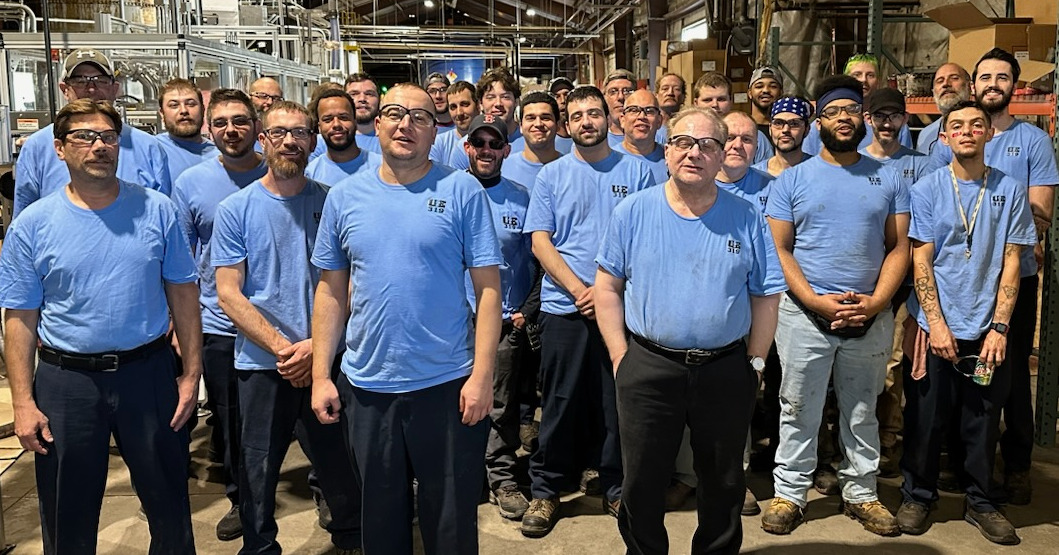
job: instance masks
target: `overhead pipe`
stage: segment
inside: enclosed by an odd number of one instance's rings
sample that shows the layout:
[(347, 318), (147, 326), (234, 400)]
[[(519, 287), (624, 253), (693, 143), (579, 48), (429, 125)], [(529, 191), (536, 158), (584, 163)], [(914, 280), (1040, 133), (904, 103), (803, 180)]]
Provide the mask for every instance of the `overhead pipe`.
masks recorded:
[(23, 32), (28, 32), (37, 33), (37, 18), (34, 12), (27, 6), (21, 3), (9, 2), (0, 2), (0, 9), (11, 9), (18, 10), (22, 15), (20, 22), (20, 30)]

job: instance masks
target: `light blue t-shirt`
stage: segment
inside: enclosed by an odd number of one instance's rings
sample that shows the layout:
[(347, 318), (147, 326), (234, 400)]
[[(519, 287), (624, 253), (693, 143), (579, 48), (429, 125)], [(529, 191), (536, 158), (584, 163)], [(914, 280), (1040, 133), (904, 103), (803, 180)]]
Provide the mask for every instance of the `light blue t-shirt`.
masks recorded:
[[(770, 176), (774, 179), (778, 176), (773, 176), (769, 171), (768, 165), (771, 158), (771, 155), (769, 158), (755, 163), (750, 167), (753, 169)], [(799, 164), (808, 160), (814, 156), (803, 152), (803, 159)]]
[(454, 122), (450, 122), (448, 125), (444, 125), (439, 122), (436, 124), (437, 134), (438, 136), (452, 132), (457, 129), (457, 128)]
[(373, 129), (370, 133), (363, 134), (358, 131), (355, 136), (358, 147), (369, 152), (373, 152), (381, 156), (381, 147), (378, 136), (375, 133)]
[(219, 154), (218, 150), (212, 141), (204, 140), (199, 142), (173, 137), (168, 133), (163, 133), (155, 136), (159, 144), (165, 152), (167, 156), (169, 174), (174, 184), (176, 180), (185, 170)]
[(615, 208), (598, 253), (597, 263), (606, 272), (625, 280), (624, 309), (626, 326), (635, 334), (674, 349), (719, 348), (742, 338), (749, 332), (751, 323), (750, 296), (763, 296), (781, 292), (787, 289), (772, 239), (763, 216), (755, 206), (720, 189), (713, 207), (698, 218), (686, 218), (674, 212), (667, 201), (664, 185), (635, 193)]
[[(327, 192), (325, 185), (309, 180), (299, 194), (287, 197), (276, 195), (266, 189), (259, 180), (222, 201), (217, 209), (212, 254), (213, 267), (230, 266), (245, 262), (245, 274), (242, 293), (279, 334), (293, 343), (309, 338), (311, 334), (311, 317), (313, 298), (320, 272), (310, 261)], [(239, 370), (275, 370), (277, 363), (276, 355), (250, 340), (240, 331), (236, 334), (234, 367)]]
[[(13, 217), (17, 216), (26, 206), (66, 186), (70, 180), (67, 164), (59, 159), (54, 148), (53, 126), (49, 125), (31, 135), (20, 150), (16, 163), (15, 174), (15, 196), (13, 210)], [(128, 125), (123, 125), (120, 137), (117, 172), (117, 179), (159, 191), (166, 196), (170, 195), (172, 181), (169, 173), (167, 156), (155, 137)]]
[(522, 152), (510, 154), (503, 162), (501, 170), (501, 174), (504, 178), (509, 180), (524, 187), (528, 190), (535, 184), (536, 177), (545, 164), (534, 162), (530, 162), (524, 157)]
[(317, 158), (321, 156), (327, 152), (327, 147), (322, 135), (318, 133), (316, 139), (316, 144), (313, 151), (309, 155), (308, 160), (310, 163)]
[(661, 144), (665, 144), (668, 138), (668, 127), (664, 122), (656, 132), (655, 138), (655, 142)]
[[(1051, 138), (1043, 131), (1030, 123), (1020, 120), (1016, 120), (1005, 132), (995, 134), (985, 147), (985, 162), (990, 167), (998, 169), (1011, 178), (1030, 187), (1041, 186), (1054, 186), (1059, 184), (1059, 173)], [(931, 155), (935, 167), (940, 168), (952, 162), (952, 150), (939, 140)], [(1021, 268), (1020, 277), (1037, 275), (1038, 266), (1032, 249), (1024, 249), (1021, 258)]]
[(775, 151), (773, 146), (770, 141), (769, 137), (759, 129), (757, 132), (758, 134), (758, 143), (752, 163), (758, 163), (764, 161), (766, 161), (774, 155)]
[[(954, 337), (963, 340), (976, 340), (987, 331), (993, 317), (1003, 262), (1003, 253), (1006, 243), (1031, 246), (1036, 243), (1036, 234), (1025, 186), (997, 170), (991, 171), (973, 231), (970, 259), (966, 257), (966, 230), (957, 214), (951, 172), (946, 168), (933, 173), (918, 182), (911, 190), (911, 205), (912, 211), (909, 238), (934, 245), (933, 269), (942, 313)], [(963, 210), (970, 221), (982, 182), (958, 180)], [(928, 321), (922, 311), (917, 297), (913, 293), (908, 300), (909, 313), (916, 318), (923, 329), (929, 331)]]
[(466, 268), (501, 265), (502, 260), (485, 190), (473, 176), (435, 164), (422, 179), (406, 186), (386, 184), (373, 172), (358, 175), (353, 183), (332, 189), (325, 205), (312, 263), (323, 270), (350, 270), (352, 284), (351, 313), (346, 332), (346, 348), (341, 369), (354, 386), (372, 391), (394, 393), (417, 391), (469, 375), (473, 360), (473, 340), (465, 283)]
[(306, 166), (305, 175), (309, 178), (332, 188), (342, 181), (355, 174), (362, 171), (375, 171), (381, 165), (382, 159), (380, 155), (362, 149), (356, 158), (340, 164), (336, 163), (326, 154), (315, 159)]
[(169, 327), (169, 313), (164, 285), (194, 282), (196, 276), (195, 267), (173, 203), (163, 194), (121, 181), (119, 195), (109, 206), (97, 211), (76, 207), (62, 190), (30, 205), (8, 230), (0, 258), (0, 306), (10, 309), (27, 310), (41, 309), (37, 332), (43, 344), (56, 349), (85, 354), (133, 349), (164, 335)]
[(895, 172), (906, 188), (910, 189), (912, 185), (933, 169), (933, 163), (930, 158), (917, 151), (901, 145), (898, 151), (892, 156), (884, 158), (876, 158), (863, 149), (859, 151), (861, 155), (877, 160), (886, 167)]
[(180, 217), (182, 228), (196, 258), (200, 293), (199, 297), (203, 333), (234, 337), (237, 331), (231, 321), (219, 306), (216, 288), (215, 273), (211, 260), (211, 242), (217, 205), (225, 198), (264, 176), (268, 169), (263, 158), (258, 166), (248, 172), (229, 172), (221, 163), (219, 157), (215, 157), (185, 171), (175, 182), (172, 197)]
[(731, 183), (724, 182), (719, 179), (715, 179), (716, 186), (749, 202), (760, 212), (764, 212), (772, 183), (775, 178), (766, 172), (763, 172), (751, 167), (742, 178), (735, 182)]
[(841, 293), (851, 291), (862, 294), (873, 294), (885, 256), (885, 222), (889, 215), (909, 212), (908, 190), (894, 173), (875, 160), (862, 156), (856, 164), (844, 167), (830, 164), (817, 156), (785, 171), (772, 184), (765, 213), (770, 218), (793, 223), (795, 228), (793, 254), (807, 280), (817, 294)]
[(608, 142), (611, 148), (614, 149), (623, 142), (624, 138), (624, 134), (619, 134), (612, 132), (608, 130)]
[(555, 147), (557, 151), (564, 155), (569, 154), (572, 150), (574, 146), (573, 139), (569, 137), (561, 137), (557, 135), (555, 139)]
[(665, 159), (663, 146), (657, 143), (655, 148), (649, 155), (643, 156), (630, 153), (626, 148), (623, 141), (613, 149), (625, 155), (631, 156), (642, 161), (647, 164), (650, 168), (656, 184), (660, 184), (666, 182), (669, 178), (668, 168)]
[(457, 132), (440, 134), (436, 136), (430, 152), (430, 159), (435, 162), (444, 165), (451, 165), (450, 159), (455, 155), (454, 151), (458, 146), (459, 154), (465, 159), (467, 158), (462, 147), (466, 140), (464, 136)]
[(940, 141), (939, 136), (941, 122), (941, 118), (938, 119), (929, 124), (922, 129), (919, 134), (916, 145), (916, 150), (927, 155), (931, 154), (935, 146)]
[[(823, 146), (820, 138), (818, 126), (815, 124), (810, 124), (804, 141), (802, 147), (803, 152), (811, 154), (815, 156), (819, 154)], [(900, 127), (898, 137), (900, 145), (910, 148), (914, 147), (910, 131), (907, 124)], [(858, 151), (863, 149), (870, 145), (873, 139), (873, 128), (869, 123), (865, 121), (866, 134), (857, 147)]]
[[(502, 177), (499, 183), (485, 189), (488, 197), (493, 226), (497, 235), (503, 260), (500, 267), (502, 311), (504, 320), (510, 319), (524, 303), (530, 291), (535, 271), (531, 247), (530, 236), (522, 233), (529, 201), (529, 193), (526, 188)], [(476, 310), (476, 302), (474, 289), (468, 273), (465, 285), (468, 301), (472, 310)]]
[[(541, 170), (533, 187), (524, 232), (545, 231), (552, 233), (552, 243), (572, 271), (586, 284), (594, 283), (596, 268), (595, 257), (614, 208), (629, 195), (656, 184), (650, 169), (645, 163), (630, 156), (613, 151), (601, 162), (588, 163), (573, 153), (548, 164)], [(547, 275), (543, 278), (541, 294), (543, 312), (559, 315), (577, 312), (573, 296)]]

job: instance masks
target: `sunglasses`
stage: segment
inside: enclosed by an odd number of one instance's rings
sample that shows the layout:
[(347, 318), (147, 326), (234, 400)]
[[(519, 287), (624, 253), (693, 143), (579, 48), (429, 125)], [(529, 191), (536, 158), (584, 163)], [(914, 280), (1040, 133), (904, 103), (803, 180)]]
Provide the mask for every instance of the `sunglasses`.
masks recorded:
[(507, 141), (503, 139), (491, 139), (487, 140), (477, 136), (468, 136), (467, 142), (474, 148), (482, 148), (487, 145), (492, 150), (502, 150), (507, 145)]

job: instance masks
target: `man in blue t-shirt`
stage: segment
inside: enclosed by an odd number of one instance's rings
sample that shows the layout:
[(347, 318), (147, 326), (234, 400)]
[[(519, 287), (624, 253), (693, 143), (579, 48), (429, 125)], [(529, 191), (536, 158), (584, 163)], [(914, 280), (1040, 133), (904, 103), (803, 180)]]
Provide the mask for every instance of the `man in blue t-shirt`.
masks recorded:
[(908, 265), (908, 192), (898, 178), (878, 162), (859, 154), (856, 148), (866, 133), (862, 116), (863, 102), (861, 83), (848, 76), (832, 76), (818, 84), (816, 110), (824, 148), (820, 155), (784, 172), (772, 185), (766, 211), (789, 290), (780, 304), (776, 344), (782, 365), (780, 438), (773, 475), (776, 496), (762, 516), (762, 527), (769, 533), (788, 534), (801, 522), (817, 464), (817, 439), (829, 381), (832, 376), (840, 413), (839, 424), (844, 459), (838, 470), (844, 512), (875, 534), (893, 535), (899, 532), (893, 515), (878, 501), (876, 477), (879, 460), (879, 440), (875, 412), (876, 398), (881, 393), (893, 337), (893, 315), (889, 306), (893, 295), (904, 278)]
[[(934, 74), (932, 88), (934, 101), (940, 113), (944, 113), (957, 103), (971, 99), (971, 80), (967, 70), (958, 64), (950, 62), (942, 65)], [(939, 141), (939, 135), (941, 122), (940, 118), (925, 126), (919, 133), (916, 144), (916, 150), (924, 154), (930, 155)]]
[(166, 132), (155, 136), (167, 156), (170, 176), (174, 183), (185, 170), (217, 155), (219, 151), (212, 142), (204, 138), (202, 134), (204, 111), (202, 93), (194, 83), (184, 79), (172, 79), (162, 87), (159, 97), (160, 113)]
[(669, 178), (662, 145), (655, 142), (658, 130), (662, 125), (663, 116), (656, 97), (649, 90), (638, 90), (627, 96), (620, 119), (624, 134), (623, 141), (612, 147), (615, 151), (640, 159), (650, 167), (656, 183), (664, 182)]
[(772, 104), (769, 129), (771, 141), (774, 146), (774, 155), (758, 162), (760, 157), (755, 154), (753, 168), (776, 177), (786, 170), (810, 158), (802, 149), (803, 142), (808, 129), (813, 108), (811, 104), (802, 97), (788, 95), (778, 99)]
[(476, 89), (474, 85), (466, 81), (457, 81), (450, 86), (448, 92), (449, 104), (447, 110), (456, 126), (452, 133), (439, 133), (431, 149), (431, 160), (444, 165), (450, 165), (450, 159), (455, 155), (462, 157), (466, 156), (463, 146), (466, 142), (465, 137), (467, 133), (472, 119), (479, 114), (479, 107)]
[(608, 108), (608, 140), (610, 147), (614, 148), (624, 140), (624, 133), (621, 118), (626, 99), (636, 90), (636, 78), (629, 70), (620, 68), (608, 74), (605, 78), (602, 91), (605, 95)]
[[(5, 356), (14, 413), (14, 428), (22, 447), (35, 453), (35, 469), (44, 553), (90, 553), (96, 551), (100, 511), (108, 472), (110, 437), (120, 438), (118, 450), (129, 471), (151, 531), (149, 553), (195, 553), (187, 478), (189, 435), (186, 423), (195, 410), (202, 365), (201, 334), (196, 307), (195, 267), (172, 202), (165, 195), (117, 178), (122, 120), (112, 105), (80, 98), (59, 110), (53, 126), (52, 149), (67, 171), (62, 183), (44, 183), (57, 191), (28, 207), (9, 229), (0, 258), (0, 307), (5, 308)], [(171, 321), (182, 348), (182, 369), (178, 369), (166, 338)]]
[(555, 148), (564, 155), (569, 153), (573, 147), (573, 142), (569, 134), (567, 122), (566, 107), (566, 98), (569, 93), (574, 88), (574, 84), (568, 79), (564, 77), (557, 77), (550, 82), (548, 92), (556, 101), (559, 108), (560, 115), (558, 121), (558, 125), (556, 133)]
[[(779, 295), (786, 287), (770, 233), (759, 208), (719, 188), (712, 182), (724, 159), (725, 125), (714, 112), (693, 107), (671, 118), (666, 158), (672, 177), (663, 185), (635, 193), (616, 207), (597, 255), (596, 302), (599, 326), (613, 364), (619, 408), (624, 476), (618, 527), (631, 553), (667, 553), (670, 547), (663, 523), (666, 490), (685, 428), (689, 426), (699, 492), (697, 499), (698, 525), (691, 551), (738, 552), (742, 539), (740, 513), (745, 486), (742, 462), (758, 382), (775, 330)], [(756, 136), (754, 122), (746, 114), (745, 134)], [(632, 342), (626, 339), (626, 327), (632, 333)]]
[(760, 211), (764, 211), (773, 177), (767, 173), (750, 168), (757, 148), (757, 128), (753, 118), (742, 112), (731, 112), (723, 118), (727, 128), (727, 136), (721, 165), (715, 179), (716, 186), (749, 202)]
[(607, 142), (608, 107), (602, 91), (589, 85), (574, 89), (566, 99), (571, 136), (576, 150), (543, 167), (533, 187), (524, 233), (532, 234), (533, 252), (547, 273), (542, 282), (541, 349), (542, 406), (539, 446), (529, 459), (533, 499), (522, 523), (521, 532), (528, 537), (545, 536), (554, 525), (560, 492), (567, 488), (570, 478), (584, 469), (584, 463), (598, 468), (604, 512), (616, 516), (620, 505), (621, 464), (613, 374), (595, 319), (593, 284), (595, 276), (594, 258), (613, 209), (630, 194), (655, 184), (650, 170), (642, 161), (613, 151)]
[(297, 437), (306, 452), (312, 452), (312, 463), (332, 516), (327, 528), (338, 550), (360, 549), (360, 490), (348, 452), (343, 448), (343, 429), (339, 426), (325, 426), (316, 419), (309, 404), (313, 350), (310, 329), (313, 293), (319, 271), (309, 263), (328, 188), (305, 177), (305, 169), (315, 141), (309, 110), (295, 103), (283, 100), (273, 104), (263, 118), (263, 129), (259, 137), (269, 169), (265, 176), (222, 201), (217, 210), (211, 262), (215, 268), (219, 303), (236, 327), (235, 358), (239, 404), (242, 411), (241, 432), (242, 485), (240, 514), (243, 524), (243, 552), (280, 552), (275, 519), (275, 496), (281, 466), (297, 424), (303, 428)]
[(455, 129), (455, 125), (448, 111), (448, 103), (447, 92), (452, 83), (445, 75), (439, 72), (435, 72), (428, 75), (423, 87), (431, 97), (435, 107), (435, 111), (437, 119), (435, 124), (439, 135), (451, 132)]
[[(15, 171), (15, 196), (13, 208), (13, 219), (30, 204), (62, 188), (70, 180), (67, 165), (55, 154), (53, 129), (50, 125), (33, 134), (26, 140), (18, 154)], [(119, 146), (118, 179), (156, 190), (166, 195), (170, 195), (171, 183), (166, 154), (154, 137), (131, 126), (122, 126)], [(63, 80), (58, 86), (67, 101), (86, 99), (113, 104), (122, 87), (115, 79), (113, 65), (106, 55), (95, 49), (77, 49), (70, 53), (63, 65)]]
[(357, 140), (358, 148), (381, 155), (378, 138), (375, 134), (374, 122), (379, 110), (379, 92), (373, 77), (366, 73), (352, 73), (345, 81), (345, 90), (354, 102), (356, 111)]
[(556, 160), (562, 155), (555, 147), (556, 133), (559, 125), (560, 111), (556, 100), (549, 94), (538, 91), (522, 97), (520, 103), (521, 125), (525, 148), (520, 152), (513, 152), (505, 161), (501, 170), (504, 177), (528, 189), (534, 185), (537, 175), (545, 165)]
[(262, 156), (255, 151), (260, 125), (250, 97), (241, 90), (220, 88), (211, 92), (211, 99), (206, 116), (212, 136), (221, 154), (184, 171), (174, 183), (172, 198), (176, 205), (182, 227), (196, 260), (199, 286), (198, 304), (200, 308), (203, 338), (203, 374), (207, 395), (207, 406), (213, 415), (212, 449), (219, 455), (223, 467), (226, 495), (232, 505), (216, 526), (216, 536), (222, 541), (232, 541), (242, 534), (239, 506), (240, 471), (239, 410), (234, 359), (236, 329), (218, 303), (214, 271), (211, 261), (212, 236), (217, 205), (228, 196), (264, 176), (267, 170)]
[(914, 319), (908, 333), (927, 334), (930, 348), (905, 371), (905, 411), (902, 504), (896, 516), (902, 532), (919, 535), (929, 530), (928, 515), (937, 497), (940, 450), (945, 439), (964, 456), (955, 463), (961, 470), (966, 497), (965, 520), (976, 526), (987, 539), (1002, 545), (1016, 545), (1020, 541), (1014, 527), (999, 510), (998, 499), (1002, 498), (992, 484), (1001, 410), (1009, 394), (1012, 376), (1008, 361), (1007, 334), (1018, 294), (1021, 250), (1038, 242), (1024, 184), (985, 164), (985, 146), (994, 133), (987, 110), (973, 100), (956, 103), (942, 118), (941, 141), (957, 153), (952, 164), (920, 180), (911, 191), (913, 266), (916, 294), (908, 300), (908, 311)]
[[(693, 106), (714, 109), (722, 118), (732, 111), (732, 81), (722, 73), (709, 71), (702, 74), (696, 82), (693, 88)], [(758, 136), (758, 148), (755, 156), (754, 163), (766, 160), (774, 154), (768, 135), (759, 128), (757, 132)]]
[(327, 151), (310, 162), (306, 168), (306, 176), (319, 183), (332, 187), (359, 171), (373, 171), (382, 160), (378, 155), (358, 147), (355, 131), (355, 109), (353, 101), (347, 93), (339, 89), (331, 89), (323, 92), (317, 96), (309, 106), (309, 110), (315, 119), (319, 132)]
[[(331, 190), (325, 204), (311, 263), (322, 270), (315, 298), (313, 321), (313, 408), (322, 423), (345, 421), (363, 485), (363, 545), (366, 553), (412, 553), (413, 479), (417, 481), (419, 525), (427, 553), (476, 554), (478, 550), (477, 509), (485, 477), (483, 461), (488, 435), (488, 415), (492, 407), (493, 376), (501, 327), (500, 266), (502, 259), (485, 189), (471, 176), (431, 162), (428, 154), (436, 134), (432, 101), (424, 90), (413, 84), (399, 84), (387, 91), (375, 126), (384, 154), (378, 172), (366, 172)], [(348, 313), (340, 376), (332, 380), (329, 365), (342, 341)], [(468, 272), (476, 301), (473, 326), (465, 282)]]

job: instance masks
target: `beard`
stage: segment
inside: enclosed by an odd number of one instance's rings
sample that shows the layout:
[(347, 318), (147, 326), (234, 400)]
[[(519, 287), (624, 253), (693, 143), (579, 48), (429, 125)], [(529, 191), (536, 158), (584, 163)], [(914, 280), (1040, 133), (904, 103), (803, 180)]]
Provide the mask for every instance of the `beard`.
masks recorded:
[(774, 99), (767, 104), (761, 102), (756, 98), (750, 98), (753, 106), (757, 107), (760, 112), (764, 114), (769, 114), (773, 103), (774, 103), (775, 99)]
[(785, 154), (801, 150), (802, 146), (802, 141), (797, 142), (793, 142), (788, 146), (780, 146), (784, 143), (777, 142), (775, 146), (775, 150), (781, 153)]
[(843, 153), (854, 152), (858, 149), (860, 142), (866, 137), (866, 128), (862, 122), (855, 127), (853, 136), (847, 140), (840, 139), (826, 127), (821, 125), (819, 129), (820, 140), (825, 147), (832, 153)]
[(215, 141), (216, 146), (224, 156), (231, 158), (241, 158), (252, 152), (256, 141), (250, 141), (244, 146), (240, 148), (234, 148), (222, 141), (219, 142)]
[[(976, 99), (981, 106), (992, 116), (996, 115), (1006, 109), (1011, 102), (1012, 92), (1005, 92), (995, 87), (991, 87), (976, 95)], [(1001, 94), (1001, 99), (997, 101), (988, 101), (984, 100), (985, 94), (995, 91)]]
[(321, 135), (328, 150), (339, 152), (343, 152), (355, 145), (355, 141), (353, 135), (355, 131), (351, 130), (346, 134), (346, 139), (344, 143), (337, 143), (328, 135)]
[(266, 154), (266, 161), (269, 168), (275, 175), (278, 179), (290, 179), (299, 175), (303, 174), (308, 162), (308, 155), (304, 150), (300, 149), (298, 158), (293, 160), (281, 156), (279, 149), (270, 149)]
[(602, 143), (608, 139), (606, 128), (605, 129), (597, 130), (597, 134), (593, 137), (585, 138), (579, 133), (575, 134), (571, 134), (571, 139), (576, 145), (587, 148), (596, 146)]
[(374, 109), (369, 112), (367, 116), (360, 116), (361, 110), (356, 110), (355, 120), (358, 125), (365, 125), (373, 122), (378, 114), (378, 109)]
[(956, 90), (954, 94), (938, 96), (936, 94), (934, 97), (935, 102), (941, 112), (943, 113), (949, 110), (956, 104), (970, 99), (970, 90)]
[(198, 125), (192, 122), (182, 121), (176, 122), (164, 122), (164, 126), (169, 135), (184, 139), (190, 139), (199, 136), (202, 125), (200, 121)]

